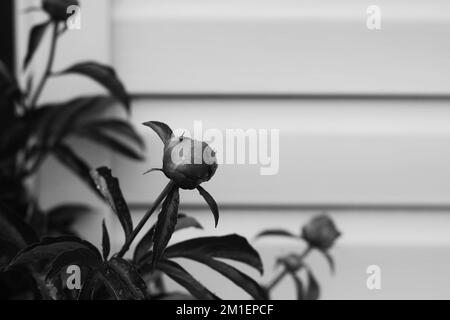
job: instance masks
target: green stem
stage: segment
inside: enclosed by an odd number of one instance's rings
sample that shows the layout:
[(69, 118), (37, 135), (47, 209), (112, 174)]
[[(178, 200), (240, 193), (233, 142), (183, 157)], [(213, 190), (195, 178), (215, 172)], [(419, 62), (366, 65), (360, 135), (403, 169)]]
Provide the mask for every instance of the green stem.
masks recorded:
[[(279, 282), (290, 272), (285, 268), (271, 281), (267, 287), (266, 287), (268, 291), (272, 290), (275, 286), (279, 284)], [(300, 256), (300, 260), (304, 260), (308, 254), (309, 254), (312, 249), (309, 245), (305, 250)]]
[(129, 249), (133, 241), (154, 212), (160, 205), (175, 185), (172, 179), (166, 186), (161, 193), (157, 198), (150, 209), (146, 213), (139, 223), (133, 231), (117, 255), (117, 257), (123, 257)]
[(30, 105), (31, 109), (34, 109), (45, 85), (47, 81), (49, 76), (50, 76), (55, 56), (57, 39), (58, 35), (58, 22), (53, 22), (53, 25), (51, 41), (49, 57), (48, 56), (47, 64), (44, 70), (44, 73), (40, 82), (30, 103)]

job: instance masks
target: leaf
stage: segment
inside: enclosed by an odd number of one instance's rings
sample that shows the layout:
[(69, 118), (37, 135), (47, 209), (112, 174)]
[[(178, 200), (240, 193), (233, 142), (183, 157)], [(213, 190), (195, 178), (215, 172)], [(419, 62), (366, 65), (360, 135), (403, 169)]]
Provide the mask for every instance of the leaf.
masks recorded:
[(333, 275), (335, 272), (335, 265), (334, 260), (330, 254), (329, 253), (329, 252), (323, 250), (319, 250), (319, 251), (326, 259), (330, 267), (330, 270)]
[(58, 73), (59, 74), (67, 74), (74, 73), (86, 76), (92, 79), (97, 82), (103, 86), (125, 106), (127, 112), (130, 112), (130, 99), (128, 94), (124, 86), (118, 77), (116, 73), (112, 67), (92, 61), (89, 61), (78, 63)]
[(115, 137), (100, 130), (100, 128), (92, 128), (84, 128), (77, 131), (77, 134), (83, 136), (87, 138), (91, 141), (95, 142), (127, 157), (136, 160), (143, 160), (144, 158), (142, 153), (132, 148), (131, 144), (123, 142), (117, 137)]
[(92, 209), (86, 205), (80, 204), (68, 204), (66, 205), (60, 205), (53, 208), (47, 212), (48, 224), (48, 229), (54, 231), (64, 229), (68, 229), (80, 218), (87, 215), (92, 213)]
[(153, 238), (153, 259), (152, 263), (153, 269), (161, 257), (175, 229), (177, 223), (177, 219), (179, 202), (179, 189), (174, 185), (163, 202), (161, 211), (158, 216), (158, 218), (155, 226), (155, 230)]
[(172, 261), (163, 259), (156, 265), (157, 269), (163, 272), (173, 280), (188, 290), (188, 292), (198, 299), (203, 300), (217, 300), (219, 299), (215, 294), (211, 292), (198, 281), (184, 269), (178, 264)]
[(9, 245), (14, 245), (18, 251), (27, 245), (33, 243), (38, 242), (38, 237), (34, 231), (18, 214), (14, 212), (8, 207), (4, 204), (0, 202), (0, 238), (9, 243)]
[(105, 199), (110, 205), (113, 210), (118, 217), (123, 229), (125, 234), (125, 238), (128, 240), (130, 236), (133, 231), (133, 226), (129, 209), (127, 204), (123, 196), (122, 192), (120, 188), (118, 179), (112, 176), (110, 169), (105, 167), (99, 167), (92, 175), (96, 183), (98, 189)]
[(101, 271), (101, 278), (107, 289), (115, 300), (144, 300), (146, 295), (147, 288), (145, 283), (142, 279), (133, 265), (125, 260), (120, 258), (113, 258), (105, 264), (104, 268)]
[(289, 272), (289, 273), (291, 276), (293, 278), (296, 289), (297, 296), (297, 300), (305, 300), (305, 294), (303, 284), (301, 280), (296, 274), (295, 272)]
[(149, 173), (157, 171), (163, 172), (163, 170), (158, 168), (154, 168), (150, 169), (143, 173), (143, 175), (149, 174)]
[(185, 257), (190, 259), (206, 265), (224, 276), (240, 287), (256, 300), (266, 300), (267, 298), (266, 292), (257, 282), (247, 275), (243, 273), (234, 267), (227, 264), (221, 261), (211, 258), (207, 256), (191, 255)]
[(320, 287), (315, 277), (312, 272), (309, 268), (306, 268), (307, 275), (308, 279), (308, 287), (305, 296), (305, 300), (318, 300), (320, 295)]
[(105, 261), (107, 260), (110, 253), (110, 240), (107, 228), (105, 222), (105, 221), (103, 218), (102, 225), (102, 246), (103, 258)]
[(208, 205), (214, 216), (215, 223), (215, 227), (217, 227), (219, 219), (219, 212), (218, 207), (213, 197), (204, 189), (200, 186), (198, 186), (197, 189), (202, 197), (204, 198)]
[(193, 256), (203, 256), (228, 259), (244, 263), (256, 269), (262, 274), (263, 270), (262, 262), (258, 253), (248, 242), (245, 238), (235, 234), (231, 235), (218, 237), (201, 237), (180, 242), (167, 248), (164, 255), (165, 258), (186, 257)]
[(257, 238), (269, 236), (279, 236), (292, 238), (299, 239), (299, 237), (295, 235), (288, 231), (279, 229), (273, 229), (269, 230), (266, 230), (262, 232), (255, 236), (255, 238)]
[(148, 122), (142, 124), (148, 127), (155, 131), (158, 135), (164, 144), (166, 144), (173, 137), (173, 133), (170, 127), (164, 123), (160, 122), (152, 121)]
[(47, 272), (46, 279), (51, 279), (57, 275), (61, 270), (64, 266), (72, 265), (85, 266), (93, 268), (99, 267), (102, 263), (102, 260), (99, 256), (97, 251), (90, 250), (89, 248), (75, 248), (77, 249), (65, 251), (59, 254), (51, 263), (51, 269)]
[(7, 270), (14, 268), (31, 266), (37, 263), (48, 263), (62, 253), (68, 251), (79, 249), (85, 249), (93, 251), (101, 260), (101, 256), (97, 249), (90, 243), (73, 236), (62, 236), (64, 237), (49, 238), (45, 238), (38, 243), (29, 246), (20, 251), (7, 267)]
[(78, 297), (78, 300), (94, 300), (94, 295), (97, 288), (99, 284), (99, 276), (98, 272), (94, 271), (89, 271), (88, 275), (86, 276), (83, 284)]
[(83, 181), (94, 190), (101, 198), (102, 196), (97, 187), (91, 175), (91, 168), (87, 165), (85, 161), (76, 155), (74, 151), (67, 146), (63, 144), (56, 145), (53, 150), (53, 153), (58, 160), (64, 165), (71, 170)]
[(175, 232), (184, 229), (191, 228), (203, 229), (202, 225), (194, 218), (188, 216), (184, 214), (178, 214), (178, 218), (177, 223), (175, 227)]
[(33, 57), (35, 52), (39, 45), (47, 28), (50, 24), (51, 23), (50, 21), (46, 21), (46, 22), (36, 25), (31, 30), (28, 42), (28, 47), (26, 57), (25, 57), (23, 69), (25, 70), (28, 66), (29, 63)]
[(142, 238), (137, 245), (135, 249), (133, 257), (133, 262), (138, 263), (152, 247), (154, 231), (155, 231), (155, 226), (152, 226)]

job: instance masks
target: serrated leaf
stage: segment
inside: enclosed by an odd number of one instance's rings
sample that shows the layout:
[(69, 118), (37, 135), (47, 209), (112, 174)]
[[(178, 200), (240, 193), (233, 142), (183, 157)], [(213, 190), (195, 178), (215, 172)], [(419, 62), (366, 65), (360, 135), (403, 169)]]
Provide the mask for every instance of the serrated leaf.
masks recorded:
[(101, 271), (102, 281), (113, 298), (117, 300), (144, 300), (146, 296), (146, 291), (147, 289), (145, 283), (142, 279), (133, 265), (125, 260), (120, 258), (113, 258), (105, 264), (103, 269)]
[(120, 188), (118, 179), (112, 176), (110, 168), (102, 167), (96, 170), (92, 175), (100, 192), (104, 198), (109, 204), (117, 216), (121, 224), (125, 234), (125, 238), (128, 239), (133, 231), (133, 226), (129, 209), (127, 204), (123, 196), (122, 192)]
[(74, 73), (86, 76), (92, 79), (97, 82), (104, 87), (123, 104), (128, 112), (130, 111), (130, 99), (128, 94), (124, 86), (118, 77), (114, 69), (109, 66), (92, 61), (78, 63), (57, 74), (67, 74)]
[(46, 22), (36, 25), (31, 29), (30, 36), (29, 36), (27, 52), (24, 62), (23, 69), (25, 70), (28, 66), (29, 63), (33, 57), (36, 51), (40, 44), (44, 34), (47, 28), (50, 24), (51, 23), (50, 21), (46, 21)]
[(258, 238), (270, 236), (278, 236), (291, 238), (300, 239), (299, 236), (297, 236), (290, 232), (286, 230), (278, 229), (269, 229), (271, 230), (266, 230), (261, 232), (254, 237), (257, 238)]
[(97, 188), (97, 186), (93, 179), (91, 175), (91, 169), (87, 163), (77, 155), (75, 153), (72, 149), (67, 146), (63, 144), (59, 144), (53, 148), (53, 154), (55, 155), (56, 159), (72, 171), (83, 181), (97, 194), (102, 197)]
[(55, 258), (54, 258), (50, 264), (50, 270), (47, 272), (46, 279), (51, 279), (57, 275), (61, 270), (64, 266), (72, 265), (85, 266), (93, 268), (99, 267), (101, 265), (102, 261), (98, 254), (98, 251), (94, 251), (87, 248), (77, 248), (77, 249), (65, 251), (61, 253)]
[(154, 268), (161, 257), (175, 229), (177, 223), (177, 219), (179, 202), (179, 189), (174, 185), (164, 201), (155, 226), (155, 230), (153, 238), (153, 258), (152, 265)]
[(219, 298), (205, 287), (191, 275), (183, 268), (178, 264), (172, 261), (163, 259), (157, 264), (157, 269), (165, 273), (169, 277), (176, 282), (182, 286), (196, 298), (202, 300), (218, 300)]
[(105, 261), (107, 260), (110, 253), (110, 240), (109, 235), (105, 222), (105, 221), (103, 218), (102, 225), (102, 248), (103, 258)]
[(161, 122), (153, 121), (148, 121), (150, 122), (143, 123), (143, 125), (148, 127), (155, 131), (165, 145), (173, 136), (173, 133), (170, 127), (166, 124)]
[(262, 262), (258, 253), (248, 242), (245, 238), (235, 234), (218, 237), (201, 237), (180, 242), (167, 248), (164, 255), (165, 258), (186, 257), (190, 255), (199, 256), (204, 256), (228, 259), (244, 263), (256, 269), (262, 274), (263, 270)]
[(198, 262), (206, 265), (224, 276), (230, 280), (245, 291), (256, 300), (266, 300), (267, 296), (265, 291), (257, 282), (247, 275), (243, 273), (234, 267), (227, 264), (221, 261), (212, 258), (207, 256), (191, 255), (184, 257)]
[(7, 270), (14, 268), (31, 266), (37, 263), (48, 263), (62, 253), (68, 251), (79, 249), (85, 249), (93, 251), (101, 260), (101, 256), (97, 249), (90, 243), (76, 237), (66, 236), (61, 237), (51, 238), (45, 238), (38, 243), (33, 244), (20, 251), (8, 266)]
[(214, 216), (215, 223), (215, 227), (217, 227), (219, 219), (219, 212), (217, 204), (214, 199), (205, 189), (200, 186), (198, 186), (197, 189), (202, 197), (204, 198), (208, 205), (210, 209)]

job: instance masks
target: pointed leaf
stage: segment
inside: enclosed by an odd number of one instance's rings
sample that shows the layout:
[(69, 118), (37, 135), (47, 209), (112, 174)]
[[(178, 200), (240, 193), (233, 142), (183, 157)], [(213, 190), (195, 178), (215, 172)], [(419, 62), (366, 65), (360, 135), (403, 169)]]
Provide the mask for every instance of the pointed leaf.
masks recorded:
[(118, 179), (112, 176), (111, 170), (105, 167), (99, 168), (92, 174), (97, 186), (104, 198), (110, 205), (113, 210), (118, 217), (124, 231), (126, 239), (129, 238), (133, 230), (133, 226), (129, 209), (127, 204), (123, 196), (122, 192), (120, 188)]
[(45, 238), (38, 243), (29, 246), (20, 251), (14, 259), (10, 263), (7, 270), (18, 267), (25, 267), (33, 265), (36, 263), (48, 263), (62, 253), (68, 251), (79, 249), (85, 249), (90, 250), (96, 254), (101, 261), (101, 256), (97, 249), (90, 243), (76, 237), (66, 236), (61, 237), (51, 238)]
[(224, 276), (240, 287), (249, 294), (256, 300), (264, 300), (268, 298), (265, 291), (257, 282), (247, 275), (243, 273), (234, 267), (227, 264), (221, 261), (205, 256), (194, 255), (190, 255), (185, 257), (206, 265)]
[(158, 135), (164, 144), (166, 144), (173, 137), (173, 133), (170, 127), (164, 123), (160, 122), (152, 121), (148, 122), (142, 124), (148, 127), (155, 131)]
[(318, 300), (320, 295), (320, 287), (315, 277), (312, 272), (309, 268), (306, 268), (307, 275), (308, 279), (308, 286), (305, 297), (305, 300)]
[(287, 237), (291, 238), (300, 239), (299, 236), (297, 236), (288, 231), (279, 229), (269, 229), (271, 230), (267, 230), (263, 231), (255, 236), (255, 238), (258, 238), (270, 236), (278, 236)]
[(238, 235), (234, 234), (232, 235), (217, 237), (201, 237), (180, 242), (167, 248), (164, 255), (165, 258), (186, 257), (190, 255), (229, 259), (244, 263), (256, 269), (262, 274), (263, 272), (263, 266), (258, 252), (250, 245), (246, 239)]
[(53, 152), (57, 160), (58, 160), (69, 169), (72, 171), (93, 190), (97, 194), (102, 197), (91, 175), (91, 169), (86, 162), (77, 155), (76, 155), (74, 151), (67, 146), (62, 144), (60, 144), (54, 147)]
[(105, 261), (107, 260), (110, 253), (110, 240), (109, 235), (105, 222), (105, 221), (103, 218), (102, 225), (102, 248), (103, 258)]
[(217, 300), (219, 299), (215, 294), (211, 292), (206, 288), (198, 281), (184, 269), (178, 264), (172, 261), (164, 259), (158, 262), (157, 269), (163, 272), (173, 280), (189, 291), (192, 295), (198, 299), (203, 300)]
[(109, 66), (98, 63), (98, 62), (89, 61), (87, 62), (82, 62), (74, 65), (57, 74), (67, 74), (74, 73), (86, 76), (92, 79), (97, 82), (103, 86), (124, 105), (128, 113), (130, 110), (130, 99), (123, 84), (119, 79), (114, 69)]
[(25, 70), (33, 57), (35, 52), (39, 45), (47, 28), (50, 24), (50, 21), (46, 21), (46, 22), (36, 25), (31, 29), (30, 36), (29, 36), (27, 52), (24, 62), (23, 69)]
[(87, 248), (77, 248), (77, 249), (65, 251), (59, 254), (51, 263), (51, 269), (47, 272), (46, 279), (51, 279), (57, 275), (65, 266), (72, 265), (85, 266), (95, 268), (101, 265), (102, 261), (97, 252), (91, 250)]
[(135, 249), (133, 257), (133, 262), (138, 263), (152, 247), (154, 231), (155, 231), (155, 226), (152, 226), (138, 243)]
[(301, 280), (296, 274), (295, 272), (289, 272), (289, 273), (291, 276), (293, 278), (296, 289), (297, 296), (297, 300), (305, 300), (305, 295), (304, 288), (303, 284)]
[(192, 217), (190, 217), (184, 214), (179, 214), (178, 217), (177, 223), (175, 227), (175, 232), (180, 230), (188, 228), (192, 228), (203, 229), (202, 225), (194, 218)]
[(323, 256), (324, 256), (328, 263), (330, 268), (331, 273), (334, 274), (335, 272), (335, 265), (334, 260), (330, 254), (329, 253), (329, 252), (323, 250), (319, 250), (320, 254), (321, 252)]
[(114, 258), (106, 263), (101, 273), (103, 282), (113, 298), (117, 300), (144, 300), (146, 295), (147, 288), (145, 283), (138, 273), (134, 266), (126, 260), (119, 258)]
[(219, 219), (219, 212), (218, 207), (213, 197), (204, 189), (200, 186), (198, 186), (197, 189), (200, 193), (207, 203), (214, 216), (215, 223), (215, 227), (217, 227)]
[(173, 186), (163, 203), (162, 208), (155, 226), (155, 230), (153, 240), (153, 258), (152, 265), (154, 268), (161, 257), (175, 229), (177, 223), (177, 219), (179, 202), (179, 189), (175, 186)]

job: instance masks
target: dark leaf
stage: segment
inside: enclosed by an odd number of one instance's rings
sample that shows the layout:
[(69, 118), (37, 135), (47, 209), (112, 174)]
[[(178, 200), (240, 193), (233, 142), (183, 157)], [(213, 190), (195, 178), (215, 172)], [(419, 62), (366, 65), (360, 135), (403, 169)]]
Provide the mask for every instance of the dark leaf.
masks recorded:
[(315, 277), (312, 272), (309, 268), (306, 268), (307, 275), (308, 279), (308, 286), (305, 297), (305, 300), (318, 300), (320, 295), (320, 287)]
[(143, 123), (143, 125), (148, 127), (155, 131), (158, 135), (164, 144), (166, 144), (173, 137), (173, 133), (170, 127), (164, 123), (154, 121), (150, 121), (150, 122)]
[(163, 172), (163, 170), (158, 168), (154, 168), (150, 169), (143, 173), (143, 175), (149, 174), (149, 173), (157, 171)]
[(28, 244), (34, 243), (38, 241), (38, 237), (34, 231), (18, 214), (14, 212), (7, 206), (0, 202), (0, 238), (17, 247), (17, 249), (21, 249)]
[(296, 274), (295, 272), (289, 272), (289, 273), (294, 281), (294, 282), (296, 289), (297, 296), (297, 300), (305, 300), (305, 295), (304, 288), (303, 284), (301, 280)]
[(329, 253), (329, 252), (323, 250), (319, 250), (319, 251), (326, 259), (330, 267), (331, 273), (334, 274), (335, 272), (335, 266), (334, 259), (332, 257)]
[(266, 230), (256, 235), (256, 238), (264, 237), (269, 236), (278, 236), (287, 237), (291, 238), (300, 239), (299, 236), (297, 236), (288, 231), (279, 229), (273, 229), (269, 230)]
[(67, 146), (62, 144), (56, 145), (53, 150), (53, 153), (58, 160), (69, 169), (73, 171), (78, 177), (94, 190), (98, 195), (102, 196), (99, 192), (95, 183), (91, 175), (91, 169), (85, 161), (76, 155), (74, 151)]
[(155, 226), (155, 230), (153, 240), (153, 258), (152, 265), (154, 268), (161, 257), (175, 229), (177, 223), (177, 219), (179, 202), (179, 189), (174, 185), (163, 202), (161, 211), (158, 216), (158, 219)]
[(19, 267), (25, 267), (33, 265), (37, 263), (47, 263), (51, 261), (63, 252), (79, 249), (86, 249), (94, 252), (101, 260), (101, 256), (97, 249), (90, 243), (75, 237), (63, 236), (64, 237), (49, 238), (45, 238), (38, 243), (29, 246), (20, 251), (14, 259), (9, 263), (8, 269)]
[(119, 79), (114, 69), (109, 66), (98, 63), (91, 61), (76, 64), (63, 71), (57, 74), (64, 74), (75, 73), (86, 76), (94, 80), (103, 86), (124, 105), (128, 113), (130, 110), (130, 99), (122, 83)]
[(23, 69), (26, 69), (34, 54), (40, 43), (47, 28), (50, 24), (50, 20), (45, 22), (34, 26), (31, 31), (29, 36), (27, 53), (24, 62)]
[(99, 284), (99, 274), (95, 271), (90, 271), (87, 276), (86, 276), (83, 284), (78, 297), (78, 300), (93, 300), (94, 298), (95, 292)]
[(68, 229), (80, 218), (92, 213), (92, 209), (86, 205), (80, 204), (68, 204), (66, 205), (60, 205), (53, 208), (47, 212), (48, 222), (48, 226), (50, 230)]
[(192, 295), (198, 299), (203, 300), (218, 300), (219, 298), (205, 287), (184, 269), (178, 264), (172, 261), (166, 260), (162, 260), (158, 262), (157, 268), (163, 272), (173, 280), (189, 291)]
[(101, 265), (102, 261), (98, 254), (98, 251), (94, 251), (87, 248), (78, 248), (71, 250), (65, 251), (59, 254), (51, 263), (51, 267), (46, 276), (47, 279), (51, 279), (57, 275), (61, 270), (64, 266), (72, 265), (85, 266), (93, 268), (99, 267)]
[(243, 273), (237, 269), (221, 261), (206, 256), (194, 255), (185, 257), (190, 259), (206, 265), (213, 269), (227, 278), (240, 287), (249, 294), (256, 300), (263, 300), (267, 299), (266, 292), (257, 282), (247, 275)]
[(133, 265), (125, 260), (120, 258), (114, 258), (107, 262), (101, 272), (102, 277), (102, 281), (113, 298), (117, 300), (141, 300), (145, 299), (147, 289), (145, 283), (140, 276)]
[(261, 273), (263, 273), (263, 266), (259, 255), (255, 249), (250, 245), (246, 239), (238, 235), (232, 235), (217, 237), (204, 237), (192, 239), (180, 242), (167, 248), (164, 255), (165, 258), (186, 257), (188, 258), (193, 255), (198, 256), (203, 256), (228, 259), (244, 263), (253, 267)]
[(204, 189), (200, 186), (198, 186), (197, 189), (203, 198), (204, 198), (208, 205), (214, 216), (215, 223), (215, 227), (217, 227), (219, 219), (219, 212), (218, 207), (213, 197)]
[(135, 249), (133, 257), (133, 261), (137, 264), (151, 248), (152, 247), (154, 231), (155, 231), (155, 226), (152, 226), (142, 238), (137, 245)]
[(177, 231), (188, 228), (192, 228), (203, 229), (202, 225), (194, 218), (186, 215), (184, 214), (178, 214), (178, 218), (177, 223), (175, 227), (175, 231)]
[(105, 199), (110, 205), (113, 210), (118, 217), (124, 231), (126, 240), (127, 238), (128, 240), (133, 230), (133, 226), (129, 209), (127, 204), (123, 196), (122, 192), (120, 188), (118, 179), (112, 176), (111, 170), (105, 167), (98, 168), (92, 175), (95, 181), (98, 189)]
[(107, 260), (110, 253), (110, 240), (109, 235), (105, 222), (105, 220), (103, 220), (102, 225), (102, 247), (103, 257), (105, 261)]
[(143, 160), (144, 156), (139, 150), (135, 150), (131, 144), (124, 141), (120, 137), (109, 134), (103, 131), (99, 128), (90, 127), (77, 130), (77, 134), (87, 138), (91, 141), (95, 142), (112, 150), (129, 158), (136, 160)]

